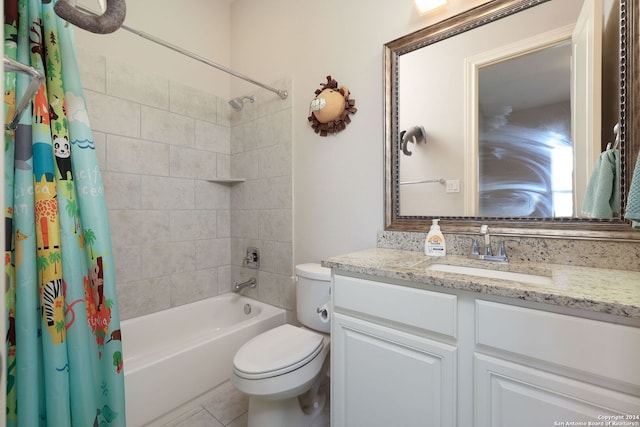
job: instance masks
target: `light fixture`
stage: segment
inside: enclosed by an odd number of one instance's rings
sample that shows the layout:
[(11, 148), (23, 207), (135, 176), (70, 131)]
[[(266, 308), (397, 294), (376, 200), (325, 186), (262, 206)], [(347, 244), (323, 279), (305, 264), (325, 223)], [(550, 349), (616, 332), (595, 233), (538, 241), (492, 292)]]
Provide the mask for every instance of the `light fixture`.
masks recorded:
[(414, 0), (416, 6), (418, 10), (421, 15), (426, 13), (434, 9), (442, 6), (446, 4), (448, 0)]

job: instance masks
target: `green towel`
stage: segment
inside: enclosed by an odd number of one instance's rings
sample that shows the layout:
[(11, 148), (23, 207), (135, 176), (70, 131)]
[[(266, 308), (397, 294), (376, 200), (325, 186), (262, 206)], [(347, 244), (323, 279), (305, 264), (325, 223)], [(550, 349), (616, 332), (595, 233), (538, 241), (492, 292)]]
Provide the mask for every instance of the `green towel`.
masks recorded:
[[(582, 209), (582, 213), (592, 218), (611, 218), (620, 213), (621, 198), (620, 195), (620, 154), (618, 149), (610, 149), (601, 153), (595, 166), (588, 184), (586, 191)], [(638, 195), (640, 198), (640, 190)]]
[(629, 191), (627, 200), (625, 218), (631, 221), (634, 229), (640, 230), (640, 154), (639, 152), (634, 170)]

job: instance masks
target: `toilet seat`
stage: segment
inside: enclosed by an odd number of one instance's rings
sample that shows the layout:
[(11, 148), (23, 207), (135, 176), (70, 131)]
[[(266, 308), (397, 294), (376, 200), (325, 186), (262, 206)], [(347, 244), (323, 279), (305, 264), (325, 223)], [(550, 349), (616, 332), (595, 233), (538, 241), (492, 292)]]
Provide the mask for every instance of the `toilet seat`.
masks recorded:
[(256, 380), (280, 376), (295, 370), (307, 364), (321, 352), (323, 347), (323, 336), (303, 328), (293, 326), (288, 323), (265, 332), (251, 339), (240, 348), (236, 354), (233, 361), (235, 374), (242, 378)]

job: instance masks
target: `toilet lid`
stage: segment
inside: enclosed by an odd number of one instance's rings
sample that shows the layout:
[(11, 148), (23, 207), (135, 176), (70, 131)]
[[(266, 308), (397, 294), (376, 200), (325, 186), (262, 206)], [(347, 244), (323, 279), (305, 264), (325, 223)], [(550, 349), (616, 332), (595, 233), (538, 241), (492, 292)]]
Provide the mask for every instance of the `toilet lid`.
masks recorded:
[(242, 377), (250, 379), (258, 379), (271, 377), (287, 373), (305, 365), (321, 351), (323, 344), (323, 336), (305, 329), (286, 324), (265, 332), (251, 339), (239, 349), (234, 358), (234, 367), (237, 374)]

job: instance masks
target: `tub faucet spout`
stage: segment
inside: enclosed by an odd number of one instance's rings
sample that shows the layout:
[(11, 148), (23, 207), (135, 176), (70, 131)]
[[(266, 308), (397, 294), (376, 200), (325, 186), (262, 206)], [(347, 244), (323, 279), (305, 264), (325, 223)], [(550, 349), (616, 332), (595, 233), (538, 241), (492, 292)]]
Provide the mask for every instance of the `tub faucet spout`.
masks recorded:
[(238, 293), (243, 289), (247, 287), (255, 288), (257, 286), (257, 282), (256, 278), (252, 278), (247, 281), (240, 283), (236, 283), (233, 288), (233, 292)]

